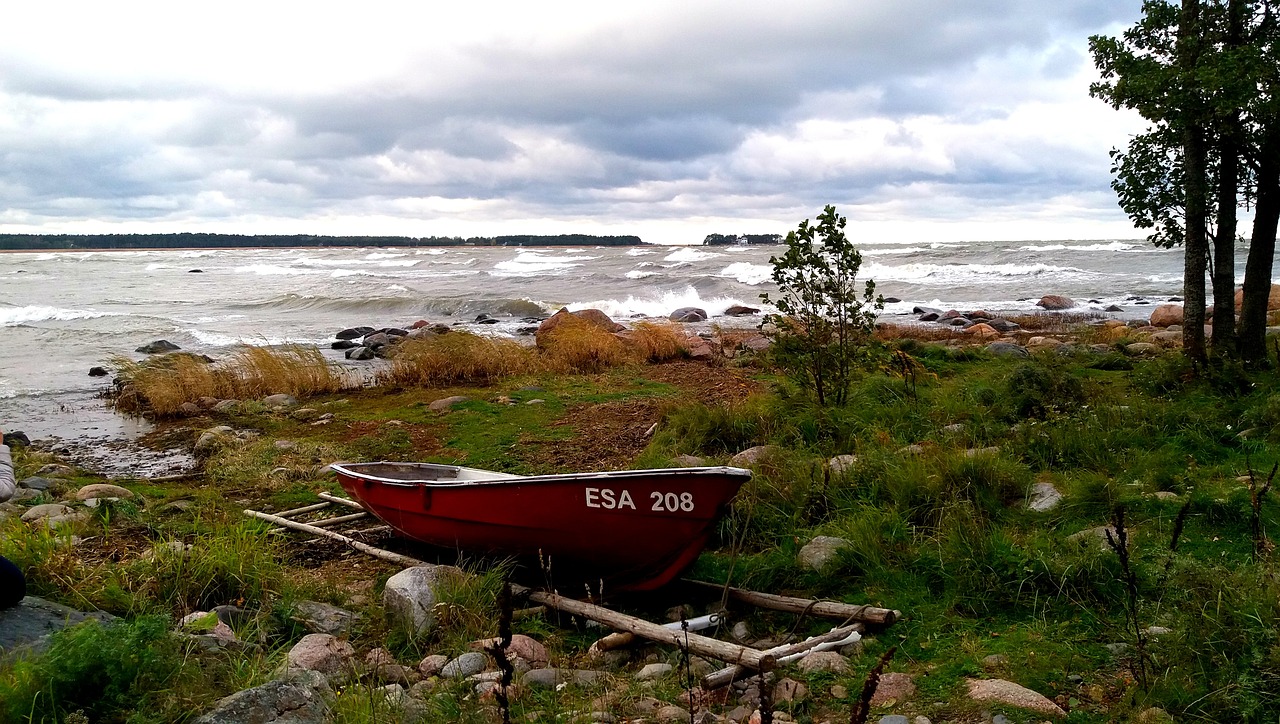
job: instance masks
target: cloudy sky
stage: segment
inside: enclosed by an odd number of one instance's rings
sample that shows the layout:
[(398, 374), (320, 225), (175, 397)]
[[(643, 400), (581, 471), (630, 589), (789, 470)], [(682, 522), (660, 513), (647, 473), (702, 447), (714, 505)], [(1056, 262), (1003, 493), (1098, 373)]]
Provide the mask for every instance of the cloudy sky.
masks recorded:
[(1141, 0), (821, 0), (452, 2), (371, 0), (363, 2), (45, 2), (10, 5), (0, 33), (0, 232), (178, 232), (457, 235), (520, 233), (633, 233), (655, 243), (697, 242), (707, 233), (784, 232), (832, 202), (849, 218), (856, 235), (867, 240), (1137, 238), (1109, 191), (1109, 150), (1143, 127), (1139, 120), (1089, 97), (1088, 35), (1117, 32), (1137, 19)]

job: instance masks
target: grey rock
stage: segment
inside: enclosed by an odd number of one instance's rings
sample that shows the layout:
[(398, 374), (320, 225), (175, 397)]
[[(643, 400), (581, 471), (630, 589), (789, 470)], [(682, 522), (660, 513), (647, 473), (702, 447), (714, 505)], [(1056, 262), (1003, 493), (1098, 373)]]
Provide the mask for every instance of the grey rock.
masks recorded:
[(1147, 342), (1135, 342), (1124, 346), (1124, 351), (1128, 354), (1138, 356), (1148, 356), (1160, 354), (1161, 349), (1158, 345)]
[(233, 694), (219, 701), (214, 709), (196, 719), (194, 724), (321, 724), (330, 720), (329, 701), (333, 694), (325, 677), (314, 671), (291, 673), (284, 678)]
[(353, 667), (353, 659), (355, 652), (352, 646), (348, 643), (328, 634), (309, 634), (301, 638), (289, 652), (287, 656), (289, 667), (316, 671), (329, 676), (347, 674)]
[(762, 445), (749, 448), (738, 453), (729, 459), (729, 465), (739, 467), (748, 467), (758, 464), (779, 451), (778, 446), (768, 445)]
[(363, 346), (358, 346), (346, 350), (344, 358), (359, 361), (365, 361), (374, 359), (378, 356), (373, 349)]
[(177, 345), (165, 340), (161, 339), (148, 343), (136, 348), (136, 352), (144, 354), (157, 354), (175, 351), (182, 349)]
[(834, 651), (821, 651), (811, 653), (800, 659), (797, 665), (800, 671), (807, 673), (823, 672), (846, 673), (850, 670), (847, 660), (839, 653)]
[(365, 336), (362, 341), (365, 347), (375, 350), (375, 351), (392, 343), (392, 338), (388, 335), (382, 332), (376, 332)]
[(240, 406), (240, 401), (231, 399), (218, 401), (212, 408), (213, 411), (221, 413), (227, 413), (233, 411)]
[(307, 600), (297, 602), (294, 606), (292, 619), (303, 625), (309, 631), (315, 633), (324, 633), (334, 635), (342, 635), (348, 633), (356, 622), (362, 617), (358, 614), (330, 604)]
[(110, 484), (92, 484), (81, 487), (75, 494), (75, 497), (79, 500), (86, 500), (94, 498), (106, 498), (129, 499), (134, 497), (134, 493), (126, 488)]
[(74, 477), (75, 471), (72, 467), (63, 464), (53, 463), (42, 466), (35, 473), (36, 476), (56, 478), (65, 478)]
[(645, 666), (633, 677), (638, 681), (647, 681), (657, 679), (667, 675), (673, 670), (673, 665), (665, 663), (652, 663)]
[(33, 522), (55, 517), (65, 516), (73, 512), (73, 509), (61, 503), (47, 503), (34, 506), (29, 509), (21, 516), (21, 520), (25, 522)]
[(987, 321), (986, 324), (999, 332), (1004, 333), (1020, 330), (1020, 325), (1003, 318), (995, 318)]
[(434, 627), (435, 621), (433, 609), (437, 599), (436, 590), (440, 582), (440, 568), (433, 566), (416, 566), (404, 570), (392, 576), (385, 585), (383, 596), (383, 604), (389, 620), (395, 625), (420, 634), (426, 633)]
[(1029, 351), (1023, 346), (1009, 342), (998, 341), (987, 344), (987, 348), (994, 356), (1003, 357), (1028, 358), (1031, 356)]
[(37, 476), (32, 476), (21, 480), (17, 485), (20, 487), (38, 491), (47, 491), (55, 483), (48, 478)]
[(423, 658), (418, 667), (419, 672), (424, 676), (428, 677), (437, 675), (450, 660), (447, 656), (440, 654), (433, 654)]
[(488, 656), (481, 652), (467, 652), (450, 661), (441, 669), (440, 674), (443, 678), (465, 678), (484, 671), (488, 666)]
[(880, 724), (911, 724), (910, 720), (907, 716), (896, 714), (883, 716), (878, 720)]
[(607, 676), (604, 672), (589, 670), (581, 670), (550, 668), (530, 670), (523, 675), (521, 681), (528, 686), (542, 688), (554, 688), (561, 684), (567, 684), (583, 686), (590, 686), (601, 681)]
[(363, 326), (361, 327), (348, 328), (336, 333), (335, 338), (339, 340), (351, 340), (363, 337), (371, 333), (375, 330), (371, 327)]
[(84, 612), (34, 596), (27, 596), (16, 606), (0, 611), (0, 659), (20, 650), (38, 652), (47, 648), (50, 634), (63, 629), (90, 620), (103, 624), (113, 621), (115, 617), (103, 612)]
[(1030, 510), (1038, 512), (1044, 512), (1054, 509), (1063, 500), (1063, 496), (1050, 482), (1035, 483), (1031, 488), (1026, 507)]
[(267, 396), (262, 401), (267, 407), (276, 408), (292, 407), (298, 404), (297, 399), (291, 395), (281, 393)]
[(450, 410), (454, 405), (470, 400), (468, 396), (456, 395), (435, 400), (430, 403), (428, 407), (433, 411), (440, 412), (444, 412)]
[(105, 367), (99, 366), (94, 366), (89, 369), (88, 376), (93, 377), (104, 377), (109, 375), (109, 371)]
[(852, 544), (848, 541), (841, 538), (829, 536), (816, 536), (800, 550), (797, 556), (797, 562), (801, 567), (817, 571), (822, 571), (832, 564), (837, 558), (842, 550), (852, 549)]
[(828, 467), (832, 475), (837, 476), (841, 476), (846, 474), (853, 468), (857, 461), (857, 456), (850, 454), (844, 454), (832, 457), (828, 461)]
[(708, 317), (707, 313), (704, 309), (693, 307), (683, 307), (672, 312), (669, 316), (670, 321), (686, 323), (699, 322), (705, 321)]

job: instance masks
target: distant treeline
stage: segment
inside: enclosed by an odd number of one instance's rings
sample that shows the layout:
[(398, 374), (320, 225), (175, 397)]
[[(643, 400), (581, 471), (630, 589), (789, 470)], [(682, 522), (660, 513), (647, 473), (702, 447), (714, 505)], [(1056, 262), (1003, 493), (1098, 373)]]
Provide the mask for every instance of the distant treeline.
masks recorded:
[(513, 235), (490, 237), (468, 237), (332, 236), (300, 235), (245, 235), (198, 233), (176, 233), (172, 234), (112, 234), (90, 235), (50, 234), (0, 234), (0, 250), (149, 249), (289, 247), (424, 247), (447, 246), (633, 246), (645, 243), (637, 236), (600, 236), (580, 234), (546, 235)]
[(708, 245), (768, 244), (780, 244), (784, 238), (779, 234), (744, 234), (736, 235), (710, 234), (705, 237), (703, 244)]

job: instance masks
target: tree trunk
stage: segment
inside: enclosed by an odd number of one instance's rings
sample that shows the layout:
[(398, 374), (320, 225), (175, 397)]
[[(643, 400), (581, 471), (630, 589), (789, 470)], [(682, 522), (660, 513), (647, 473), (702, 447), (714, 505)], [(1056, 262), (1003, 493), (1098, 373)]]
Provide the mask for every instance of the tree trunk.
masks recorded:
[[(1238, 223), (1238, 197), (1243, 130), (1240, 109), (1234, 106), (1223, 121), (1218, 147), (1219, 170), (1216, 206), (1217, 231), (1213, 244), (1214, 261), (1212, 279), (1214, 301), (1212, 326), (1212, 347), (1215, 354), (1220, 356), (1234, 353), (1236, 349), (1235, 308), (1234, 304), (1235, 282), (1235, 245)], [(1243, 44), (1244, 0), (1230, 0), (1228, 8), (1228, 28), (1223, 50), (1229, 54), (1234, 53)]]
[(1184, 302), (1183, 347), (1186, 355), (1198, 364), (1207, 361), (1204, 330), (1206, 296), (1205, 285), (1208, 251), (1207, 225), (1208, 211), (1207, 153), (1203, 117), (1194, 86), (1193, 73), (1199, 61), (1200, 0), (1183, 0), (1178, 32), (1177, 51), (1185, 99), (1182, 139), (1184, 148), (1185, 193)]
[(1272, 270), (1277, 238), (1277, 228), (1280, 223), (1280, 121), (1272, 119), (1261, 145), (1257, 177), (1257, 191), (1251, 243), (1246, 265), (1238, 341), (1241, 357), (1247, 361), (1254, 362), (1265, 360), (1267, 355), (1265, 342), (1268, 306), (1272, 281)]

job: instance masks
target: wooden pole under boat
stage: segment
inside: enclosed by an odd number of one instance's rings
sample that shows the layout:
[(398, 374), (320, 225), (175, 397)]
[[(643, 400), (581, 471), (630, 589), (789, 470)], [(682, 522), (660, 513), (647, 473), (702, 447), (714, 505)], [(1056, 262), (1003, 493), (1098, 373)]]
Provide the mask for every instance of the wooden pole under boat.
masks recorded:
[(411, 557), (380, 549), (327, 529), (294, 521), (258, 511), (246, 509), (243, 514), (270, 522), (280, 526), (314, 534), (343, 542), (362, 552), (375, 557), (405, 566), (426, 566), (444, 569), (452, 569), (460, 574), (462, 570), (447, 566), (437, 566)]
[(339, 504), (358, 509), (363, 510), (364, 506), (357, 501), (335, 495), (325, 492), (321, 492), (317, 495), (323, 500)]
[[(822, 644), (842, 640), (854, 632), (861, 632), (865, 630), (865, 626), (859, 622), (848, 626), (840, 627), (801, 642), (783, 645), (766, 650), (762, 653), (773, 657), (775, 661), (791, 655), (808, 651)], [(733, 665), (706, 675), (702, 680), (702, 687), (707, 690), (723, 687), (731, 683), (737, 678), (750, 672), (747, 668), (736, 665)]]
[[(867, 605), (850, 604), (832, 601), (798, 598), (728, 587), (728, 598), (761, 608), (800, 614), (807, 614), (840, 621), (861, 622), (878, 626), (890, 626), (902, 617), (900, 611), (878, 608)], [(725, 590), (725, 586), (683, 578), (682, 582), (711, 591), (721, 592)]]
[[(567, 598), (548, 592), (525, 589), (519, 593), (526, 593), (529, 600), (560, 611), (580, 616), (653, 641), (684, 648), (697, 655), (706, 656), (755, 671), (768, 671), (776, 666), (776, 657), (766, 652), (680, 630), (674, 630), (661, 625), (623, 614), (592, 604)], [(517, 592), (513, 585), (513, 593)]]
[[(563, 597), (556, 594), (533, 590), (523, 586), (512, 585), (513, 594), (526, 597), (531, 601), (567, 613), (580, 616), (653, 641), (685, 648), (694, 654), (709, 657), (756, 671), (768, 671), (776, 666), (776, 658), (770, 653), (670, 628), (595, 605)], [(436, 566), (417, 559), (374, 547), (333, 531), (246, 508), (244, 514), (282, 526), (343, 542), (362, 552), (378, 558), (403, 565), (433, 567), (461, 574), (462, 570), (447, 566)]]

